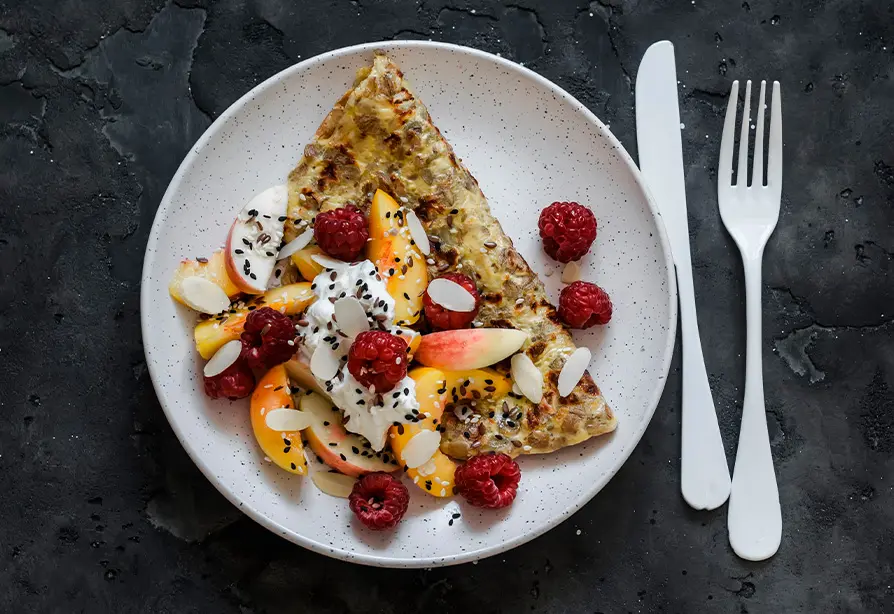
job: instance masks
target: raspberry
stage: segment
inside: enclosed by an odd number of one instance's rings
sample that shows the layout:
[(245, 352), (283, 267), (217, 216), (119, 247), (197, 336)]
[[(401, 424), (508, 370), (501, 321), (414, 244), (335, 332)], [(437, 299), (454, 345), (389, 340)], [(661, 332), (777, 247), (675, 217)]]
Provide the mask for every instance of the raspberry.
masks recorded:
[(204, 377), (204, 388), (206, 395), (213, 399), (226, 398), (233, 400), (244, 398), (251, 394), (255, 385), (255, 377), (243, 358), (239, 358), (236, 362), (218, 375), (211, 377)]
[(264, 307), (251, 312), (246, 318), (241, 336), (243, 347), (242, 356), (251, 368), (260, 369), (268, 369), (289, 360), (295, 352), (295, 346), (288, 343), (295, 339), (295, 326), (289, 317), (270, 307)]
[(393, 389), (407, 374), (408, 345), (401, 337), (382, 331), (369, 331), (358, 334), (348, 353), (348, 369), (357, 381), (378, 393), (384, 393)]
[(450, 310), (434, 302), (426, 291), (423, 297), (423, 302), (426, 318), (434, 329), (447, 330), (465, 328), (476, 318), (480, 305), (480, 297), (474, 281), (466, 275), (458, 273), (447, 273), (440, 277), (454, 282), (466, 289), (475, 299), (475, 308), (468, 312), (458, 312)]
[(554, 259), (564, 263), (579, 259), (586, 254), (596, 237), (597, 231), (597, 222), (592, 212), (586, 207), (574, 202), (554, 202), (543, 210), (540, 215), (538, 224), (545, 251)]
[(612, 304), (607, 293), (597, 285), (587, 282), (577, 281), (563, 288), (560, 297), (558, 314), (567, 325), (576, 328), (585, 329), (598, 324), (602, 325), (609, 322), (612, 315)]
[(516, 496), (521, 473), (518, 464), (506, 454), (489, 453), (473, 457), (456, 468), (454, 478), (457, 493), (464, 497), (472, 506), (494, 509), (502, 508), (511, 504)]
[(361, 522), (370, 529), (375, 530), (391, 529), (397, 525), (407, 511), (409, 500), (409, 494), (406, 486), (390, 474), (383, 472), (374, 472), (364, 476), (356, 482), (349, 497), (349, 506)]
[(364, 251), (369, 235), (367, 221), (364, 215), (357, 207), (350, 205), (343, 208), (331, 210), (317, 214), (314, 224), (314, 238), (321, 249), (331, 257), (347, 261), (355, 261)]

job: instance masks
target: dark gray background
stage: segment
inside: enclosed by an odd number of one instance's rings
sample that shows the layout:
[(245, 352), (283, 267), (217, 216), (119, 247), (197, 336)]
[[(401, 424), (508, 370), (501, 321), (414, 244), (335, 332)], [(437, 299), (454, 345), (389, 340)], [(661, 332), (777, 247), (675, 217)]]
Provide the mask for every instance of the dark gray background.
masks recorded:
[[(892, 263), (894, 14), (889, 1), (647, 0), (519, 1), (504, 7), (484, 1), (269, 0), (212, 2), (3, 0), (0, 4), (0, 535), (0, 609), (5, 612), (517, 612), (890, 612), (894, 606), (894, 372)], [(552, 532), (516, 550), (476, 564), (431, 571), (389, 571), (352, 566), (310, 553), (263, 530), (224, 501), (189, 461), (166, 422), (149, 381), (141, 345), (138, 302), (143, 251), (157, 204), (183, 156), (209, 123), (250, 87), (299, 60), (343, 45), (396, 38), (430, 38), (470, 45), (523, 62), (573, 93), (607, 123), (635, 157), (633, 86), (638, 61), (649, 43), (666, 37), (676, 43), (696, 291), (706, 360), (731, 462), (737, 433), (745, 362), (742, 274), (737, 251), (720, 224), (715, 195), (716, 165), (723, 112), (731, 79), (778, 79), (783, 83), (785, 148), (783, 209), (764, 264), (764, 366), (767, 407), (783, 510), (784, 532), (780, 553), (767, 563), (738, 561), (727, 544), (725, 508), (712, 513), (690, 511), (679, 496), (679, 346), (662, 402), (643, 440), (626, 465), (592, 503)]]

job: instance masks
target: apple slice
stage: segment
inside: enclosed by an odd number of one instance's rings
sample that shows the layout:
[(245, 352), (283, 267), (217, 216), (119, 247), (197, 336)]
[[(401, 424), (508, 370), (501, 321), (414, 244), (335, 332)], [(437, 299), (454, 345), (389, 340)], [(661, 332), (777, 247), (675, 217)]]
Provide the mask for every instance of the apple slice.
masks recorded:
[(301, 433), (297, 431), (284, 431), (274, 430), (266, 419), (267, 412), (283, 408), (295, 408), (289, 390), (289, 381), (284, 365), (277, 365), (268, 371), (258, 383), (252, 395), (250, 409), (252, 429), (258, 443), (265, 455), (278, 466), (289, 472), (300, 475), (307, 475), (307, 464), (304, 454)]
[(238, 215), (229, 232), (225, 249), (227, 275), (243, 292), (251, 294), (260, 294), (264, 292), (278, 258), (279, 247), (282, 242), (288, 199), (287, 186), (279, 185), (265, 190), (251, 199)]
[(303, 432), (312, 450), (321, 460), (334, 469), (345, 475), (356, 477), (377, 471), (392, 472), (400, 468), (394, 458), (386, 451), (378, 454), (372, 450), (368, 441), (360, 436), (347, 432), (342, 425), (342, 412), (336, 408), (324, 397), (312, 392), (301, 398), (300, 405), (312, 423)]
[(452, 330), (423, 335), (414, 356), (415, 361), (427, 366), (454, 371), (476, 369), (492, 365), (516, 353), (528, 339), (528, 333), (514, 329), (490, 328)]

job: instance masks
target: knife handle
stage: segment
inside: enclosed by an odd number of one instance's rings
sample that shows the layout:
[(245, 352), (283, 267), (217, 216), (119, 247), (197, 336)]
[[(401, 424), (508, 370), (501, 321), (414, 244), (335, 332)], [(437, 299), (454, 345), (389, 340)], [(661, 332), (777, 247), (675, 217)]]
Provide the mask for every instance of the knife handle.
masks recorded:
[(677, 268), (678, 289), (681, 321), (683, 362), (682, 405), (681, 489), (684, 500), (693, 508), (700, 510), (712, 510), (722, 505), (730, 497), (731, 479), (706, 370), (698, 328), (691, 265), (687, 264)]

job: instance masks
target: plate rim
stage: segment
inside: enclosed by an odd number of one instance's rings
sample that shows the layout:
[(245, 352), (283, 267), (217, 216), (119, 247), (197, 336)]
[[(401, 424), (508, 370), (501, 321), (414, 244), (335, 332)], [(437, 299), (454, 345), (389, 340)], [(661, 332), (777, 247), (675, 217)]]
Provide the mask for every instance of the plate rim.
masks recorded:
[[(676, 277), (670, 246), (661, 214), (640, 171), (630, 155), (618, 139), (595, 114), (568, 92), (547, 78), (522, 65), (491, 53), (470, 47), (440, 41), (398, 40), (362, 43), (331, 50), (306, 59), (276, 73), (253, 87), (234, 102), (212, 122), (189, 150), (167, 187), (154, 216), (143, 258), (140, 304), (141, 334), (148, 369), (155, 394), (169, 424), (189, 457), (202, 473), (229, 502), (263, 527), (294, 543), (317, 553), (351, 563), (384, 568), (426, 568), (447, 566), (476, 561), (511, 550), (550, 531), (590, 502), (620, 470), (639, 443), (650, 423), (665, 388), (675, 345), (678, 313)], [(148, 290), (154, 259), (149, 257), (158, 242), (161, 227), (172, 206), (173, 197), (193, 161), (215, 133), (259, 92), (317, 64), (360, 52), (369, 51), (414, 48), (438, 49), (471, 56), (517, 72), (571, 104), (574, 109), (595, 125), (616, 150), (645, 196), (648, 207), (655, 219), (659, 242), (665, 260), (668, 309), (666, 328), (668, 337), (662, 359), (659, 381), (642, 420), (638, 423), (630, 446), (618, 456), (614, 467), (592, 483), (591, 487), (561, 513), (527, 532), (500, 543), (441, 557), (396, 558), (352, 552), (314, 541), (275, 521), (245, 502), (218, 479), (177, 423), (162, 395), (154, 362), (150, 357), (146, 339), (151, 338), (149, 316), (152, 310)]]

